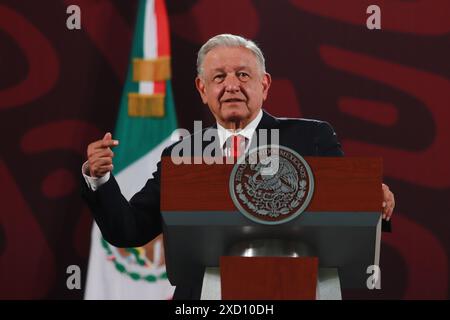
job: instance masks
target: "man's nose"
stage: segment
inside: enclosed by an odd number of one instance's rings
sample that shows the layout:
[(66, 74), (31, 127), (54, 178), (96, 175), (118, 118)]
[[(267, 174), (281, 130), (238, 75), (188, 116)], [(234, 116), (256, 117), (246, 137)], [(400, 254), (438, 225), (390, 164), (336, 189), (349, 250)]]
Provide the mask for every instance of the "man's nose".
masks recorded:
[(236, 92), (240, 91), (240, 83), (238, 78), (234, 75), (230, 75), (228, 76), (227, 76), (224, 82), (226, 92)]

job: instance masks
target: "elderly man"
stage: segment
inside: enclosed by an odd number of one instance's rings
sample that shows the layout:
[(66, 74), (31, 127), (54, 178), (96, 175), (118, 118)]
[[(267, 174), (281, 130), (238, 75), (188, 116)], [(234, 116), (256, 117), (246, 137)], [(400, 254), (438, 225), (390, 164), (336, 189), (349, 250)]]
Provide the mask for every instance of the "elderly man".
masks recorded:
[[(246, 149), (253, 138), (256, 129), (279, 129), (279, 144), (292, 149), (303, 156), (344, 156), (335, 133), (328, 123), (316, 120), (296, 119), (276, 119), (261, 109), (267, 97), (271, 82), (271, 76), (266, 72), (264, 56), (254, 42), (235, 35), (223, 34), (209, 39), (198, 52), (196, 86), (205, 105), (206, 103), (215, 118), (217, 131), (216, 140), (224, 155), (234, 154), (237, 144), (243, 144)], [(83, 166), (83, 174), (86, 182), (83, 186), (83, 194), (105, 239), (114, 245), (121, 247), (142, 246), (162, 232), (160, 205), (160, 164), (154, 176), (129, 202), (122, 196), (116, 181), (110, 172), (113, 168), (111, 148), (117, 145), (118, 141), (112, 139), (111, 134), (107, 133), (102, 140), (95, 141), (88, 146), (87, 151), (88, 160)], [(196, 279), (186, 279), (186, 284), (177, 286), (174, 299), (198, 299), (200, 295), (202, 270), (200, 270)], [(393, 195), (387, 186), (383, 184), (383, 229), (389, 228), (389, 222), (395, 204)], [(169, 155), (177, 143), (163, 151), (163, 155)], [(183, 140), (187, 141), (193, 137), (188, 137)]]

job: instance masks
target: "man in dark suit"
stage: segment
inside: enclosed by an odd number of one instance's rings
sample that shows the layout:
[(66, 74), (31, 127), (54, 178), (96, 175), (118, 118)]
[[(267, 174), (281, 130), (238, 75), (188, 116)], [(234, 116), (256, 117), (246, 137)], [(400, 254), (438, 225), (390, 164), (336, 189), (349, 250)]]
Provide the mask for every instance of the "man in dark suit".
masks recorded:
[[(224, 156), (234, 152), (239, 136), (243, 149), (248, 149), (255, 134), (259, 129), (278, 129), (279, 137), (279, 144), (290, 148), (303, 156), (344, 156), (333, 128), (328, 123), (316, 120), (275, 118), (262, 110), (262, 106), (267, 97), (271, 82), (271, 77), (265, 70), (265, 62), (262, 52), (253, 42), (238, 36), (230, 35), (219, 35), (210, 39), (203, 45), (198, 54), (196, 86), (204, 103), (209, 107), (217, 122), (214, 128), (216, 132), (214, 141)], [(103, 139), (89, 144), (87, 152), (88, 160), (83, 166), (83, 172), (86, 183), (82, 183), (82, 192), (105, 239), (112, 244), (119, 247), (128, 247), (143, 246), (163, 231), (160, 209), (160, 186), (161, 168), (159, 163), (153, 178), (148, 180), (145, 186), (128, 201), (123, 197), (111, 171), (113, 154), (111, 148), (118, 144), (108, 132)], [(177, 286), (174, 299), (199, 299), (201, 291), (202, 270), (199, 270), (197, 277), (186, 279), (186, 284)], [(394, 197), (387, 186), (383, 184), (383, 228), (387, 230), (394, 206)], [(201, 132), (197, 132), (164, 150), (163, 156), (170, 156), (173, 149), (181, 143), (189, 144)]]

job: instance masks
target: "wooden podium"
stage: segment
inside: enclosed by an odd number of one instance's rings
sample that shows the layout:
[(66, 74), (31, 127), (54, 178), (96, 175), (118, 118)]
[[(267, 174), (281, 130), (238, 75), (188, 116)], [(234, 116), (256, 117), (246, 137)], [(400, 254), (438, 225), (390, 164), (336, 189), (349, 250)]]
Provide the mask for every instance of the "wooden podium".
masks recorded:
[[(316, 299), (318, 290), (318, 278), (321, 268), (332, 268), (339, 275), (338, 282), (342, 288), (360, 288), (366, 286), (367, 266), (378, 265), (381, 232), (382, 174), (382, 161), (378, 158), (323, 158), (305, 157), (314, 175), (314, 193), (308, 208), (298, 217), (282, 225), (261, 225), (245, 217), (236, 209), (229, 192), (229, 180), (233, 165), (221, 164), (174, 164), (169, 157), (163, 157), (162, 162), (161, 193), (161, 210), (163, 219), (164, 239), (168, 277), (173, 286), (186, 281), (186, 277), (198, 275), (198, 270), (219, 267), (221, 294), (221, 299)], [(232, 250), (238, 244), (262, 239), (307, 245), (308, 253), (290, 254), (270, 252), (266, 255), (252, 256), (244, 252), (241, 257)]]

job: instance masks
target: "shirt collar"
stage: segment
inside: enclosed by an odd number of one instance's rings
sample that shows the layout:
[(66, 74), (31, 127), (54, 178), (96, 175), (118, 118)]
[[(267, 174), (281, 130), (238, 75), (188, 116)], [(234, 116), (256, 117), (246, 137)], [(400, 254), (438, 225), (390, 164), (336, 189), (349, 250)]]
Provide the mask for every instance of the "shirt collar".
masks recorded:
[(239, 130), (235, 133), (234, 132), (230, 130), (225, 128), (218, 123), (217, 124), (218, 134), (220, 145), (223, 149), (224, 144), (227, 140), (228, 138), (234, 134), (239, 134), (243, 136), (248, 140), (248, 144), (246, 145), (251, 145), (251, 140), (256, 129), (263, 116), (263, 112), (261, 108), (257, 116), (244, 128), (240, 130)]

